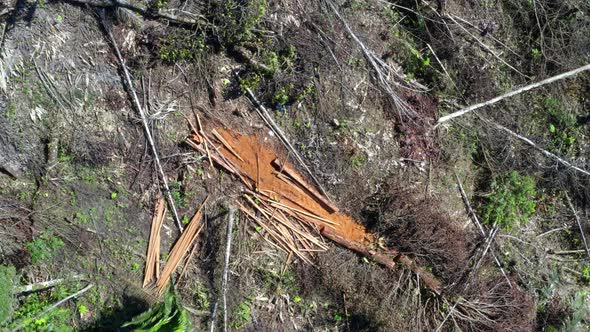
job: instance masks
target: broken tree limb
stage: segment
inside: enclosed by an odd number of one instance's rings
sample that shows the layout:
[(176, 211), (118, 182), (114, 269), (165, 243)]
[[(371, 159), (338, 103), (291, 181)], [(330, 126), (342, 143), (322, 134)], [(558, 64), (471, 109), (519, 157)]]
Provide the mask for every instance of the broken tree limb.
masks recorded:
[(574, 206), (568, 194), (566, 192), (565, 194), (566, 200), (570, 209), (571, 209), (574, 216), (579, 229), (584, 246), (587, 254), (590, 259), (590, 252), (586, 238), (583, 227), (582, 227), (580, 219)]
[(214, 129), (211, 132), (219, 142), (221, 142), (227, 150), (228, 150), (237, 158), (241, 161), (244, 162), (244, 161), (242, 158), (224, 138)]
[(565, 166), (573, 169), (586, 175), (590, 175), (590, 172), (584, 169), (578, 167), (574, 165), (570, 162), (544, 149), (540, 147), (535, 143), (529, 139), (523, 136), (518, 134), (507, 128), (499, 124), (485, 118), (479, 115), (478, 116), (481, 120), (499, 129), (520, 140), (529, 145), (543, 154), (548, 157), (555, 160), (559, 163)]
[(389, 251), (395, 255), (394, 259), (367, 247), (360, 243), (345, 238), (326, 227), (321, 227), (320, 230), (321, 235), (349, 249), (374, 260), (380, 264), (390, 269), (394, 269), (397, 260), (418, 275), (427, 287), (437, 295), (441, 295), (441, 291), (442, 285), (431, 273), (427, 272), (406, 256), (394, 251)]
[(489, 46), (484, 43), (476, 36), (470, 32), (458, 22), (457, 22), (453, 16), (454, 15), (447, 15), (445, 16), (451, 19), (451, 20), (471, 37), (481, 45), (484, 49), (490, 53), (497, 59), (504, 64), (519, 74), (524, 77), (529, 78), (528, 76), (524, 74), (514, 67), (507, 62), (494, 52)]
[(574, 76), (586, 71), (590, 70), (590, 63), (581, 67), (549, 78), (520, 88), (507, 93), (496, 97), (484, 102), (476, 104), (450, 114), (442, 117), (437, 121), (437, 125), (441, 125), (440, 124), (478, 109), (484, 107), (492, 105), (503, 100), (533, 89), (541, 87), (548, 84)]
[(159, 278), (159, 261), (160, 257), (159, 253), (160, 245), (160, 232), (166, 210), (165, 200), (161, 197), (158, 197), (156, 202), (154, 215), (152, 219), (150, 234), (147, 251), (146, 262), (143, 285), (144, 289), (153, 279), (156, 274), (156, 279)]
[(358, 45), (365, 56), (366, 59), (373, 69), (376, 80), (379, 85), (392, 101), (397, 108), (400, 114), (409, 116), (413, 118), (417, 116), (416, 112), (410, 108), (404, 100), (398, 96), (389, 82), (389, 78), (394, 72), (391, 68), (360, 40), (352, 30), (348, 24), (340, 14), (333, 3), (331, 1), (327, 1), (327, 3), (344, 26), (348, 33)]
[(278, 159), (273, 159), (272, 164), (278, 171), (283, 173), (292, 179), (299, 185), (304, 189), (310, 193), (313, 197), (327, 208), (333, 212), (339, 212), (338, 208), (327, 199), (302, 177), (291, 166), (286, 163), (282, 162)]
[(152, 151), (155, 162), (166, 193), (167, 201), (171, 208), (175, 221), (181, 233), (184, 230), (179, 217), (171, 192), (169, 188), (167, 179), (160, 162), (159, 154), (155, 145), (152, 133), (145, 113), (140, 103), (125, 62), (121, 54), (111, 30), (104, 21), (104, 18), (101, 18), (101, 22), (110, 39), (123, 72), (125, 81), (132, 99), (138, 112), (139, 112), (147, 139)]
[(172, 248), (160, 277), (156, 282), (156, 286), (158, 295), (161, 295), (166, 287), (171, 277), (172, 273), (176, 270), (184, 256), (185, 256), (191, 244), (196, 240), (201, 219), (202, 219), (203, 209), (207, 203), (208, 197), (207, 197), (194, 215), (186, 229), (181, 235)]

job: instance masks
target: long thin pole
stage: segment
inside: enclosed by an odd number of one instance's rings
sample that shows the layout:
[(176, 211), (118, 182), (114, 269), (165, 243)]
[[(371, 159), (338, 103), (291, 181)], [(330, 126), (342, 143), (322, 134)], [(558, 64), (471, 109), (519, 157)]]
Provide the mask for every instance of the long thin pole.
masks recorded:
[(166, 194), (167, 200), (171, 208), (175, 221), (181, 233), (184, 229), (179, 217), (169, 188), (167, 179), (162, 167), (149, 125), (147, 118), (140, 103), (136, 92), (133, 86), (132, 81), (122, 56), (115, 40), (112, 34), (111, 29), (107, 27), (103, 20), (101, 20), (104, 28), (108, 34), (114, 48), (124, 74), (125, 79), (129, 92), (140, 115), (148, 141), (152, 151), (156, 166), (161, 177)]
[(574, 76), (583, 72), (590, 70), (590, 63), (581, 67), (549, 78), (520, 88), (507, 93), (496, 97), (484, 102), (473, 105), (450, 114), (442, 117), (437, 121), (437, 124), (440, 124), (480, 108), (492, 105), (502, 100), (522, 93), (548, 84)]

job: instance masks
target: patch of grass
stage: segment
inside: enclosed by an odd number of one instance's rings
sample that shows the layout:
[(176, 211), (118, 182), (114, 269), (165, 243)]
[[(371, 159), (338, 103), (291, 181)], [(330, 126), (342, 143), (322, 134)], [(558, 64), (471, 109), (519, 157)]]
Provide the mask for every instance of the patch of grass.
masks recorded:
[(76, 223), (84, 225), (89, 223), (91, 220), (91, 215), (89, 212), (78, 211), (75, 215), (74, 220)]
[(11, 323), (7, 324), (9, 329), (13, 328), (20, 323), (25, 323), (20, 331), (32, 332), (35, 331), (54, 331), (65, 332), (74, 330), (71, 323), (74, 314), (68, 309), (63, 307), (57, 308), (36, 319), (32, 319), (49, 306), (66, 296), (63, 292), (53, 291), (49, 295), (33, 294), (27, 296), (13, 316)]
[(568, 111), (558, 99), (552, 98), (546, 98), (544, 104), (545, 114), (547, 114), (547, 118), (546, 120), (548, 124), (547, 129), (550, 140), (549, 149), (555, 152), (566, 154), (572, 151), (576, 142), (580, 139), (580, 130), (578, 127), (575, 115)]
[(14, 303), (15, 299), (13, 295), (14, 283), (15, 285), (16, 272), (15, 268), (11, 266), (0, 265), (0, 324), (9, 320), (13, 312), (14, 308)]
[(519, 224), (525, 224), (536, 209), (536, 202), (535, 198), (537, 194), (535, 180), (528, 176), (521, 176), (517, 171), (513, 171), (492, 181), (491, 186), (492, 193), (487, 198), (481, 207), (484, 223), (491, 225), (498, 225), (505, 229), (510, 229)]
[(202, 53), (206, 50), (206, 46), (204, 38), (200, 35), (196, 34), (188, 34), (184, 32), (177, 32), (169, 34), (164, 37), (160, 38), (157, 48), (157, 52), (158, 58), (168, 63), (175, 63), (181, 61), (189, 61), (198, 59)]
[(202, 310), (204, 311), (209, 309), (210, 303), (210, 298), (208, 290), (199, 282), (197, 282), (195, 288), (193, 292), (193, 299), (197, 309)]
[(241, 329), (248, 323), (251, 321), (251, 313), (252, 299), (248, 298), (240, 303), (233, 313), (231, 322), (230, 327), (237, 329)]
[(367, 161), (365, 156), (361, 153), (358, 153), (358, 154), (353, 155), (350, 160), (351, 165), (354, 170), (360, 170), (362, 167), (366, 162)]
[(28, 243), (24, 246), (31, 255), (31, 260), (33, 264), (36, 264), (49, 261), (53, 256), (55, 254), (64, 246), (64, 242), (59, 238), (55, 236), (50, 232), (46, 232), (41, 235), (31, 242)]

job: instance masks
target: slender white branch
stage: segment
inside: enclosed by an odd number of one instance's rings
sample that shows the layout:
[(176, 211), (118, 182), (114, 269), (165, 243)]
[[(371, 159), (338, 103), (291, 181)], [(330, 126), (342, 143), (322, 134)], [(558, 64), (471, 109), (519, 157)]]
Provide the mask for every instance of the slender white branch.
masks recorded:
[(140, 115), (147, 139), (151, 148), (156, 165), (165, 190), (168, 203), (170, 205), (175, 221), (181, 233), (184, 229), (180, 220), (171, 192), (169, 188), (167, 179), (160, 162), (159, 154), (155, 145), (147, 117), (139, 101), (139, 99), (133, 85), (131, 78), (124, 60), (120, 52), (115, 39), (110, 28), (101, 20), (105, 30), (108, 34), (114, 48), (124, 74), (125, 79), (128, 90), (137, 109)]
[(450, 114), (439, 118), (437, 123), (440, 124), (480, 108), (492, 105), (504, 99), (509, 98), (522, 93), (548, 84), (571, 77), (586, 71), (590, 70), (590, 63), (581, 67), (549, 78), (520, 88), (507, 93), (496, 97), (484, 102), (473, 105)]
[[(15, 290), (16, 294), (32, 292), (32, 291), (36, 291), (45, 289), (50, 288), (63, 282), (68, 279), (59, 278), (43, 282), (30, 284), (25, 286), (19, 287)], [(70, 278), (73, 279), (80, 279), (83, 278), (79, 275), (75, 275)]]
[(223, 310), (224, 314), (224, 332), (227, 331), (228, 312), (227, 311), (227, 299), (228, 277), (229, 263), (231, 252), (232, 233), (236, 211), (234, 207), (230, 207), (229, 214), (229, 219), (227, 227), (226, 248), (225, 256), (224, 269), (222, 283)]
[(586, 175), (590, 175), (590, 172), (584, 169), (578, 167), (574, 165), (570, 162), (544, 149), (540, 147), (535, 143), (529, 139), (523, 136), (518, 134), (507, 128), (497, 123), (491, 121), (480, 116), (479, 118), (497, 128), (520, 140), (529, 145), (543, 154), (548, 157), (555, 160), (559, 163), (565, 166), (573, 169)]
[(528, 76), (524, 74), (510, 64), (499, 56), (488, 46), (484, 43), (478, 38), (470, 32), (453, 18), (454, 17), (450, 15), (446, 17), (448, 17), (464, 31), (474, 39), (485, 49), (489, 52), (496, 58), (510, 68), (519, 74), (527, 78), (528, 78)]

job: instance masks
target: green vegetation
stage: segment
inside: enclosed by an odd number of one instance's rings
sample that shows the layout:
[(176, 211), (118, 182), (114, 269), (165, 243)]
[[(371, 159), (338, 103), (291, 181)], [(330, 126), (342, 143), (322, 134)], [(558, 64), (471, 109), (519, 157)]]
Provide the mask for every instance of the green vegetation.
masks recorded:
[(17, 311), (15, 311), (11, 321), (5, 324), (10, 330), (20, 324), (24, 325), (20, 331), (32, 332), (35, 331), (52, 331), (61, 332), (74, 331), (71, 322), (73, 314), (69, 309), (62, 307), (57, 308), (50, 311), (46, 314), (38, 318), (34, 319), (34, 317), (65, 296), (65, 290), (58, 289), (45, 295), (41, 294), (31, 294), (26, 297)]
[(430, 59), (429, 52), (423, 54), (411, 43), (406, 40), (404, 44), (406, 48), (407, 53), (406, 58), (404, 62), (404, 71), (408, 76), (409, 78), (420, 77), (425, 77), (426, 71), (430, 65)]
[(169, 186), (171, 193), (173, 200), (174, 198), (175, 204), (179, 207), (184, 207), (188, 204), (188, 200), (185, 196), (182, 191), (182, 182), (178, 181), (170, 181)]
[(250, 72), (240, 77), (239, 82), (240, 91), (243, 93), (247, 91), (246, 90), (250, 89), (251, 90), (256, 89), (259, 85), (261, 81), (261, 75), (257, 73), (253, 72)]
[(74, 219), (74, 220), (76, 223), (84, 225), (89, 223), (91, 221), (91, 217), (92, 218), (90, 213), (79, 211), (80, 212), (76, 212)]
[(534, 179), (527, 176), (522, 176), (517, 172), (513, 171), (505, 175), (492, 181), (491, 186), (492, 193), (488, 196), (485, 202), (481, 208), (484, 223), (491, 225), (498, 225), (505, 229), (510, 229), (519, 224), (523, 224), (527, 222), (529, 217), (535, 212), (536, 206), (535, 197), (537, 193)]
[(354, 155), (350, 158), (350, 162), (353, 169), (357, 170), (357, 171), (361, 169), (362, 167), (366, 162), (366, 158), (364, 154), (360, 153)]
[(215, 18), (216, 25), (219, 29), (221, 43), (227, 46), (234, 46), (244, 42), (251, 41), (256, 37), (254, 30), (260, 23), (266, 12), (267, 8), (267, 4), (266, 0), (249, 0), (243, 1), (237, 0), (217, 1), (217, 14)]
[(231, 322), (229, 326), (236, 329), (240, 329), (244, 326), (251, 321), (251, 312), (252, 300), (249, 298), (239, 304), (237, 308), (236, 308), (233, 313)]
[(123, 327), (130, 327), (137, 331), (153, 332), (164, 331), (188, 331), (192, 330), (191, 324), (180, 302), (171, 289), (164, 294), (164, 302), (158, 303), (148, 310), (132, 319), (130, 322), (124, 324)]
[(587, 316), (590, 311), (590, 307), (587, 301), (588, 294), (587, 291), (577, 291), (573, 296), (570, 301), (570, 306), (571, 314), (567, 318), (564, 323), (560, 331), (587, 331), (587, 326), (583, 325), (583, 321)]
[(14, 267), (8, 266), (0, 265), (0, 322), (4, 322), (8, 320), (11, 316), (14, 309), (14, 300), (13, 292), (16, 275), (16, 271)]
[(189, 34), (182, 32), (170, 33), (164, 37), (160, 38), (157, 50), (158, 58), (169, 63), (175, 63), (179, 61), (189, 61), (198, 59), (201, 54), (206, 50), (205, 40), (202, 36), (195, 34)]
[(25, 246), (27, 250), (30, 254), (32, 263), (35, 264), (48, 261), (57, 253), (60, 248), (64, 246), (64, 242), (59, 238), (55, 236), (50, 232), (44, 232), (41, 236), (37, 237), (34, 241), (27, 243)]
[(207, 289), (202, 283), (198, 282), (197, 281), (196, 286), (194, 292), (193, 299), (197, 309), (202, 310), (208, 310), (210, 305), (210, 298), (209, 293)]
[(572, 152), (575, 143), (580, 136), (580, 131), (577, 124), (576, 117), (571, 112), (567, 111), (561, 102), (554, 98), (547, 98), (544, 103), (545, 110), (547, 115), (549, 137), (550, 139), (549, 149), (557, 153), (566, 154)]

